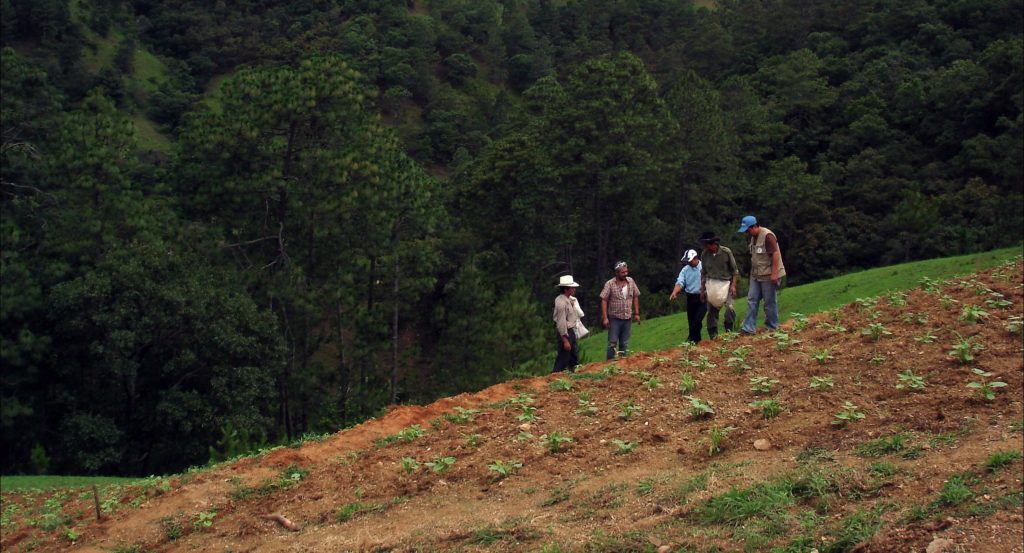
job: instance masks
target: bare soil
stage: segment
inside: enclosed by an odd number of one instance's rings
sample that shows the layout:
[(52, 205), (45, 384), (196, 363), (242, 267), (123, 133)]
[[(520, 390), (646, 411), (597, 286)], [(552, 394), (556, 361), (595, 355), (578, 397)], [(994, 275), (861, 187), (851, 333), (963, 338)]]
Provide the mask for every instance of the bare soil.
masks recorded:
[[(1024, 314), (1022, 266), (1020, 260), (974, 276), (950, 281), (937, 290), (882, 297), (811, 317), (804, 330), (794, 321), (782, 328), (795, 343), (780, 349), (778, 337), (767, 334), (704, 342), (695, 347), (583, 366), (580, 373), (516, 380), (428, 405), (395, 407), (386, 415), (325, 439), (173, 477), (168, 484), (125, 488), (98, 522), (90, 494), (65, 492), (59, 512), (66, 525), (45, 529), (40, 515), (49, 496), (13, 492), (2, 497), (6, 520), (0, 545), (4, 551), (230, 551), (234, 552), (361, 551), (676, 551), (923, 551), (938, 538), (952, 541), (947, 551), (1024, 552), (1023, 454), (1024, 356), (1021, 331), (1006, 328)], [(709, 500), (736, 489), (753, 498), (756, 485), (803, 477), (813, 490), (758, 514), (715, 523), (707, 520)], [(962, 364), (948, 353), (962, 336), (983, 345), (973, 362)], [(966, 384), (982, 380), (1006, 382), (989, 402)], [(908, 370), (925, 379), (922, 391), (897, 389), (900, 374)], [(766, 420), (751, 401), (773, 398), (782, 405), (779, 415)], [(844, 425), (832, 424), (848, 400), (865, 418)], [(753, 393), (749, 379), (757, 375), (778, 381), (767, 394)], [(694, 418), (688, 394), (713, 406), (713, 416)], [(728, 365), (740, 346), (751, 346), (744, 372)], [(899, 437), (898, 447), (869, 456), (866, 446)], [(843, 531), (860, 519), (870, 530), (845, 543)], [(976, 322), (960, 320), (966, 306), (979, 306), (988, 316)], [(436, 473), (423, 464), (448, 456), (455, 461), (445, 473)], [(572, 439), (552, 453), (542, 438), (559, 433)], [(420, 437), (384, 442), (414, 424), (424, 429)], [(488, 467), (497, 461), (522, 465), (505, 478)], [(708, 452), (713, 429), (728, 429), (717, 453)], [(683, 394), (678, 388), (683, 372), (697, 380), (696, 390)], [(832, 376), (833, 388), (811, 390), (810, 378)], [(875, 323), (885, 327), (877, 342), (862, 332)], [(986, 466), (997, 452), (1009, 453), (1003, 466)], [(827, 347), (832, 358), (820, 363), (811, 356)], [(569, 391), (551, 386), (559, 378), (573, 383)], [(639, 408), (631, 418), (621, 416), (628, 402)], [(419, 466), (406, 473), (402, 458), (415, 459)], [(624, 454), (614, 440), (638, 445)], [(958, 481), (967, 492), (957, 498), (951, 491)], [(526, 420), (524, 405), (535, 409), (536, 420)], [(768, 449), (755, 449), (755, 440), (768, 440)], [(992, 374), (983, 378), (972, 372), (976, 367)]]

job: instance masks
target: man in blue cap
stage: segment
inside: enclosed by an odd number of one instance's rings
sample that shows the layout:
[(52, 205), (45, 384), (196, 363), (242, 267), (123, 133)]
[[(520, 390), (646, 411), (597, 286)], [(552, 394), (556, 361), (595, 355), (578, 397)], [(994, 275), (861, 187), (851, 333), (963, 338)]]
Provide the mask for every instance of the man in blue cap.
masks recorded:
[(740, 332), (749, 335), (755, 334), (759, 304), (764, 299), (765, 325), (770, 331), (778, 328), (779, 321), (777, 301), (777, 294), (780, 280), (786, 273), (776, 236), (770, 229), (760, 226), (754, 216), (749, 215), (742, 218), (738, 232), (747, 234), (750, 238), (749, 247), (751, 258), (751, 269), (748, 296), (748, 311)]

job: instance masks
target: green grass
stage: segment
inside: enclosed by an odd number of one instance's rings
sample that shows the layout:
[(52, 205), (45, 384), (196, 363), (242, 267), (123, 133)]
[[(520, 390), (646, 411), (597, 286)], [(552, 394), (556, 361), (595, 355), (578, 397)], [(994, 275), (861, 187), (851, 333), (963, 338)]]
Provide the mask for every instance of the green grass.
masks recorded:
[(44, 490), (56, 488), (69, 488), (86, 487), (95, 484), (99, 485), (110, 484), (128, 484), (138, 481), (138, 478), (101, 477), (97, 476), (52, 476), (48, 475), (32, 476), (5, 476), (0, 476), (0, 491), (7, 492), (33, 489)]
[[(876, 296), (891, 290), (906, 290), (916, 288), (921, 277), (941, 280), (990, 268), (1021, 255), (1023, 249), (1019, 246), (983, 253), (915, 262), (861, 271), (826, 280), (783, 289), (778, 297), (780, 317), (783, 321), (788, 320), (793, 312), (808, 314), (820, 312), (847, 304), (858, 298)], [(653, 352), (678, 347), (689, 333), (685, 312), (642, 321), (639, 325), (634, 324), (630, 344), (630, 352)], [(592, 334), (580, 343), (581, 359), (590, 362), (604, 360), (607, 343), (607, 333), (592, 327)], [(741, 323), (747, 312), (747, 303), (744, 295), (736, 299), (737, 324)], [(759, 325), (764, 323), (762, 310)]]

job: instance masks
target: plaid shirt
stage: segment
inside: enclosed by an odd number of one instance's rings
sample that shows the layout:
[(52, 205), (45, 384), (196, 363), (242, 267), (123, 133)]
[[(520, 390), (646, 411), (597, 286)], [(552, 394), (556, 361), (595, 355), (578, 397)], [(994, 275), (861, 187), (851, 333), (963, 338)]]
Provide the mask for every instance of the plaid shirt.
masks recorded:
[(639, 298), (640, 292), (632, 277), (626, 277), (627, 285), (626, 295), (624, 296), (622, 292), (623, 285), (614, 278), (607, 281), (604, 286), (600, 295), (603, 300), (607, 300), (608, 304), (607, 314), (609, 318), (623, 319), (627, 320), (633, 318), (633, 305), (632, 301), (634, 297)]

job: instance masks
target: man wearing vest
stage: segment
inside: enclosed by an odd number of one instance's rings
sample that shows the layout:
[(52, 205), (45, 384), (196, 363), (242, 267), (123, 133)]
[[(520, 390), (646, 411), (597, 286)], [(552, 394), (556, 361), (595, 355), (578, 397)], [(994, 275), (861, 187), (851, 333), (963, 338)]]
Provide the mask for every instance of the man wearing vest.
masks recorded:
[(745, 233), (750, 237), (749, 250), (751, 257), (751, 268), (748, 298), (748, 311), (741, 329), (742, 334), (754, 334), (756, 329), (759, 302), (764, 299), (765, 327), (770, 330), (778, 329), (779, 320), (777, 302), (777, 294), (780, 280), (786, 273), (776, 236), (770, 229), (760, 226), (754, 216), (749, 215), (742, 218), (738, 233)]

